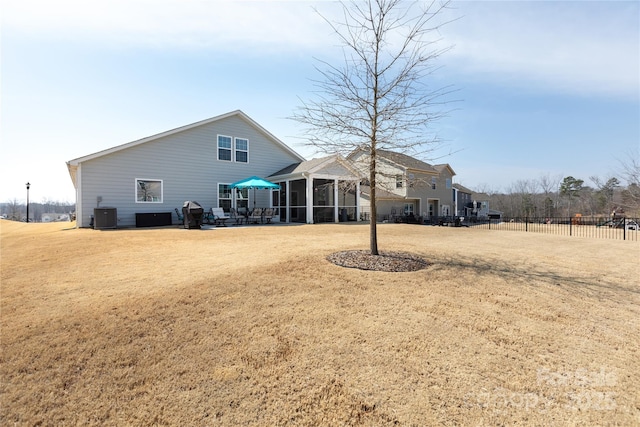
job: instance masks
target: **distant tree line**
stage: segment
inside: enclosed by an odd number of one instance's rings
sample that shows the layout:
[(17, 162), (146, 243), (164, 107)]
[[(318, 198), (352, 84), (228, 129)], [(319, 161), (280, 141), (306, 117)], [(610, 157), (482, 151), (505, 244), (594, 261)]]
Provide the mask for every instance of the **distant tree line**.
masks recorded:
[(625, 153), (625, 158), (619, 161), (616, 176), (611, 175), (606, 177), (588, 176), (590, 185), (580, 178), (568, 176), (546, 174), (537, 179), (529, 180), (519, 180), (509, 186), (503, 191), (495, 191), (485, 186), (478, 187), (473, 197), (477, 200), (488, 200), (490, 208), (502, 212), (504, 217), (510, 218), (525, 217), (547, 217), (570, 216), (581, 214), (585, 216), (605, 216), (616, 215), (636, 218), (640, 217), (640, 153), (637, 149)]
[(488, 200), (491, 209), (501, 211), (504, 217), (512, 218), (521, 217), (548, 217), (571, 216), (579, 213), (584, 216), (609, 216), (613, 215), (640, 218), (640, 183), (634, 182), (624, 185), (615, 177), (602, 178), (595, 176), (588, 178), (593, 185), (587, 185), (584, 180), (570, 176), (565, 177), (545, 175), (538, 179), (530, 180), (519, 180), (507, 187), (505, 191), (495, 191), (485, 188), (479, 188), (477, 192), (473, 197), (478, 200)]
[[(45, 199), (41, 202), (29, 202), (29, 222), (41, 222), (43, 214), (66, 214), (73, 218), (75, 211), (75, 204)], [(14, 199), (0, 204), (0, 215), (7, 219), (17, 221), (26, 221), (26, 203)]]

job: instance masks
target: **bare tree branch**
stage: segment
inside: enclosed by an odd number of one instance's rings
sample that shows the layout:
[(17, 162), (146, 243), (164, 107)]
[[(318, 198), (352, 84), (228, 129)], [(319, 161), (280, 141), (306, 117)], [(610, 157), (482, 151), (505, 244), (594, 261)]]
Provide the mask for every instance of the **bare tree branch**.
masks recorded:
[(342, 45), (344, 62), (338, 66), (319, 60), (320, 67), (315, 67), (321, 78), (315, 81), (317, 99), (302, 102), (291, 118), (305, 125), (304, 138), (320, 152), (348, 154), (357, 149), (363, 149), (369, 154), (369, 178), (371, 189), (371, 253), (377, 256), (376, 209), (375, 194), (378, 171), (376, 154), (378, 150), (415, 153), (424, 152), (438, 142), (437, 135), (433, 136), (431, 127), (435, 121), (447, 115), (448, 111), (441, 109), (449, 102), (445, 98), (453, 92), (453, 87), (433, 88), (428, 85), (429, 78), (437, 69), (435, 61), (452, 47), (438, 48), (441, 37), (438, 30), (448, 22), (437, 22), (451, 2), (434, 0), (424, 7), (422, 2), (409, 2), (402, 0), (370, 0), (342, 3), (342, 21), (334, 23), (316, 10), (333, 31)]

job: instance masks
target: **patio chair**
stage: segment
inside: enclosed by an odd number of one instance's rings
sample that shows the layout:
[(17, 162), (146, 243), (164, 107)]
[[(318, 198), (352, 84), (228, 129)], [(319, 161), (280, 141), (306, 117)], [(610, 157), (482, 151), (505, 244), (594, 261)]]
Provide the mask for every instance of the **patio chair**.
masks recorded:
[(235, 208), (231, 208), (230, 211), (230, 218), (231, 220), (235, 220), (235, 225), (241, 225), (243, 220), (245, 219), (245, 216), (236, 211), (236, 209)]
[(215, 223), (215, 218), (211, 211), (212, 210), (210, 210), (203, 213), (202, 218), (201, 220), (202, 224), (207, 224), (214, 225)]
[(262, 223), (263, 219), (262, 212), (263, 212), (262, 208), (254, 208), (250, 214), (247, 219), (248, 223), (256, 223), (257, 225), (258, 221), (261, 221)]
[(241, 216), (245, 218), (245, 220), (247, 219), (250, 213), (250, 210), (246, 207), (241, 207), (237, 208), (237, 213)]
[(224, 211), (223, 208), (211, 208), (211, 213), (213, 216), (213, 220), (214, 218), (215, 225), (226, 226), (226, 221), (230, 219), (230, 215), (229, 217)]
[(179, 208), (175, 208), (175, 211), (177, 216), (180, 223), (182, 223), (184, 222), (184, 218), (183, 216), (178, 209)]
[(264, 220), (268, 223), (271, 223), (271, 219), (273, 218), (274, 214), (274, 209), (270, 208), (266, 208), (263, 213)]

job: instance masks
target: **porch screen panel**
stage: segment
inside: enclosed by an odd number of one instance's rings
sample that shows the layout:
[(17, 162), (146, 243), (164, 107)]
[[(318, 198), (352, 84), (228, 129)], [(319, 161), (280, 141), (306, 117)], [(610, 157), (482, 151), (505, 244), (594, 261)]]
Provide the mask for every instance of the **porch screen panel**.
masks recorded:
[(334, 181), (326, 179), (313, 179), (313, 213), (314, 223), (329, 222), (334, 222), (335, 203), (334, 198)]
[(357, 221), (356, 214), (357, 210), (356, 195), (357, 183), (354, 181), (338, 181), (338, 198), (339, 220), (342, 221)]
[(306, 223), (306, 179), (301, 179), (299, 180), (290, 181), (290, 221), (293, 222), (301, 222)]
[(279, 214), (280, 220), (282, 222), (286, 222), (287, 220), (288, 203), (287, 202), (287, 182), (283, 181), (278, 183), (280, 186), (279, 197), (279, 201), (277, 210), (277, 214)]

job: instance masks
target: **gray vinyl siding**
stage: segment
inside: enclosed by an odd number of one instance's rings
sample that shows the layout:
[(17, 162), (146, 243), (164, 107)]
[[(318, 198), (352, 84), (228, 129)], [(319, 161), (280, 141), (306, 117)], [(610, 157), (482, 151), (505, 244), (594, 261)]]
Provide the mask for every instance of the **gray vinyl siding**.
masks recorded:
[[(221, 120), (160, 138), (82, 162), (81, 192), (82, 216), (80, 226), (88, 226), (99, 195), (102, 199), (100, 207), (117, 207), (118, 227), (135, 226), (135, 213), (154, 212), (172, 212), (173, 221), (177, 223), (174, 208), (181, 209), (184, 200), (196, 200), (206, 209), (217, 206), (218, 183), (230, 183), (254, 175), (264, 177), (300, 160), (239, 116), (231, 116)], [(218, 134), (249, 139), (248, 164), (217, 160), (217, 138)], [(163, 203), (135, 203), (135, 178), (163, 180)], [(268, 194), (263, 197), (268, 200)]]

